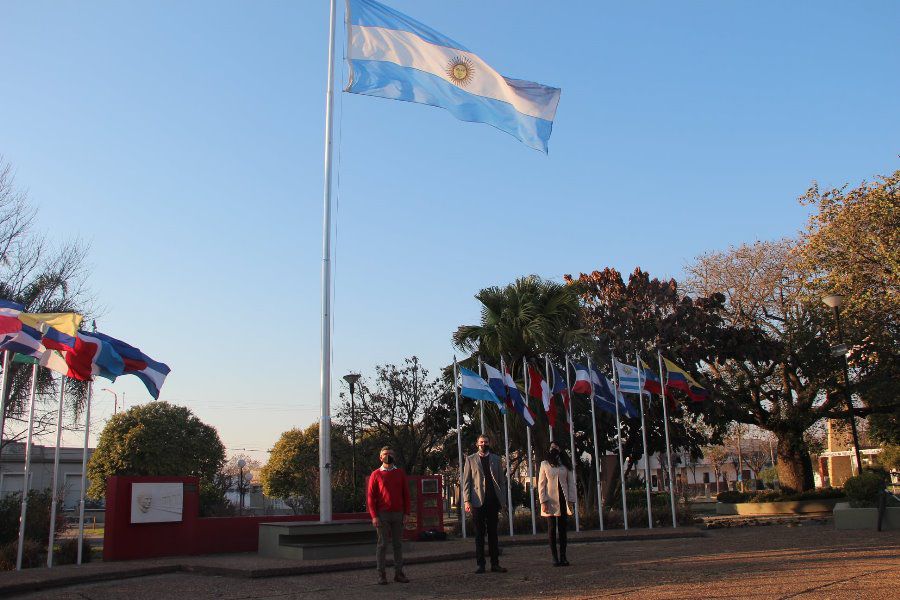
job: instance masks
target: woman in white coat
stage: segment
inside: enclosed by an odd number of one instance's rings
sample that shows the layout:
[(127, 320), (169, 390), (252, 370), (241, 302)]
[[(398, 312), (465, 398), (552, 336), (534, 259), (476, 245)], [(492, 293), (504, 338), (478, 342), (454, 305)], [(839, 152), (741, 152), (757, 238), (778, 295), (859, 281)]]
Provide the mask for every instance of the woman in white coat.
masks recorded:
[(546, 461), (541, 462), (538, 485), (539, 497), (541, 505), (541, 515), (548, 518), (548, 533), (554, 566), (569, 566), (566, 555), (568, 516), (574, 514), (572, 509), (576, 492), (575, 482), (569, 457), (562, 452), (557, 442), (551, 442)]

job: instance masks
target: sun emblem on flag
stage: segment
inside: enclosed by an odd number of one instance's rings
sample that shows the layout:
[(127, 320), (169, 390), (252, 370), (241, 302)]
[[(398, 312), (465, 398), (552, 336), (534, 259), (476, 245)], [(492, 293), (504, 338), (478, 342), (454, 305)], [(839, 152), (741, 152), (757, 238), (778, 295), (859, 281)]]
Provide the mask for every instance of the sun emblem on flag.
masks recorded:
[(474, 66), (472, 62), (469, 58), (462, 56), (457, 56), (450, 61), (446, 68), (446, 72), (451, 82), (460, 87), (464, 87), (470, 83), (474, 76)]

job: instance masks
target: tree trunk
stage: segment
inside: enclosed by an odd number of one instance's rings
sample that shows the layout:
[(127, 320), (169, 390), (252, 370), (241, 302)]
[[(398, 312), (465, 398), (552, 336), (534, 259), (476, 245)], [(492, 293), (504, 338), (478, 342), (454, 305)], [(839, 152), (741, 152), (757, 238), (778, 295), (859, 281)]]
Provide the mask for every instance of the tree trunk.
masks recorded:
[(811, 458), (802, 437), (802, 433), (778, 431), (777, 436), (777, 453), (778, 459), (777, 470), (780, 486), (786, 491), (793, 491), (797, 492), (812, 489), (814, 485)]

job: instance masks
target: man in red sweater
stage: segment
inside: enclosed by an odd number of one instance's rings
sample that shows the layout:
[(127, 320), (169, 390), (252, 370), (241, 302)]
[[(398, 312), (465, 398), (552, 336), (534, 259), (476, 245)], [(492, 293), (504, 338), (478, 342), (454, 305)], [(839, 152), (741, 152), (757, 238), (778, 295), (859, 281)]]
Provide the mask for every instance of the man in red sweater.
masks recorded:
[(407, 516), (410, 512), (410, 498), (406, 474), (402, 469), (395, 466), (394, 450), (389, 446), (384, 446), (380, 452), (381, 466), (370, 475), (367, 493), (367, 506), (377, 533), (376, 561), (379, 578), (378, 583), (384, 585), (388, 583), (385, 570), (386, 546), (388, 531), (391, 536), (393, 547), (395, 575), (394, 580), (401, 583), (409, 583), (408, 579), (403, 572), (402, 535)]

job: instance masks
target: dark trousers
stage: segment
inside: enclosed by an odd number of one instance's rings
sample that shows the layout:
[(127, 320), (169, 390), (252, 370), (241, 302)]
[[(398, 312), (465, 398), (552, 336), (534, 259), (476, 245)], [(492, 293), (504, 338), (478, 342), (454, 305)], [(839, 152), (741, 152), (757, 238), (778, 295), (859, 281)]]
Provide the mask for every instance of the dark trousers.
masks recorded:
[(487, 534), (491, 566), (499, 566), (498, 530), (499, 504), (495, 502), (486, 504), (480, 507), (472, 507), (472, 514), (475, 527), (476, 560), (479, 567), (485, 567), (485, 555), (484, 550), (485, 532)]
[[(554, 560), (566, 559), (568, 517), (564, 506), (561, 511), (561, 515), (557, 517), (552, 516), (548, 517), (548, 532), (550, 547)], [(558, 534), (558, 546), (559, 550), (557, 552), (557, 532)]]
[(399, 573), (403, 571), (402, 539), (403, 531), (403, 512), (391, 512), (379, 511), (378, 513), (380, 524), (376, 529), (377, 534), (376, 557), (376, 567), (379, 573), (385, 572), (387, 543), (387, 537), (391, 538), (393, 548), (394, 566), (395, 571)]

